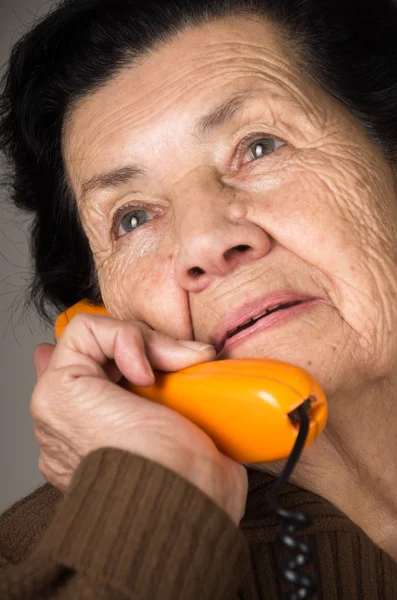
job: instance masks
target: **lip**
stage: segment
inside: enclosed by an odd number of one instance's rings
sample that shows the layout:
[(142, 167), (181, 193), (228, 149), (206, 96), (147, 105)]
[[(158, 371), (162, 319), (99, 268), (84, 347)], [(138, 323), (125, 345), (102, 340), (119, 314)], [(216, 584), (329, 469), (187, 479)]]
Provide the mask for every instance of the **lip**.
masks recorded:
[(218, 355), (223, 350), (225, 345), (228, 340), (228, 335), (232, 330), (246, 322), (252, 318), (279, 304), (284, 304), (292, 302), (298, 302), (302, 303), (289, 309), (278, 311), (262, 319), (248, 329), (242, 331), (231, 338), (229, 340), (242, 339), (245, 332), (247, 336), (253, 331), (258, 329), (258, 325), (267, 324), (267, 326), (274, 322), (276, 317), (280, 317), (283, 312), (288, 313), (299, 308), (303, 304), (321, 299), (289, 291), (283, 291), (260, 297), (253, 301), (246, 303), (237, 310), (228, 314), (221, 324), (217, 328), (210, 342), (215, 348)]

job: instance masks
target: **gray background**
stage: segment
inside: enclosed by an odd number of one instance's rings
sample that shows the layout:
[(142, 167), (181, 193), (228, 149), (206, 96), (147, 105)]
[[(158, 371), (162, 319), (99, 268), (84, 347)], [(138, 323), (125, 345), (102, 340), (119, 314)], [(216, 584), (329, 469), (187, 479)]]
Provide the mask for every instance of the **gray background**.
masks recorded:
[[(28, 244), (29, 219), (26, 215), (14, 212), (6, 201), (6, 190), (0, 186), (0, 336), (1, 341), (0, 362), (0, 512), (45, 482), (38, 469), (39, 448), (33, 433), (33, 423), (29, 411), (29, 402), (35, 382), (35, 376), (32, 358), (33, 348), (41, 342), (54, 342), (52, 330), (43, 328), (33, 311), (24, 314), (21, 300), (24, 293), (24, 287), (31, 271)], [(2, 74), (12, 43), (17, 39), (32, 25), (37, 17), (46, 13), (53, 4), (53, 1), (33, 0), (1, 0), (0, 5), (0, 62)], [(4, 173), (4, 166), (0, 163), (0, 179)]]

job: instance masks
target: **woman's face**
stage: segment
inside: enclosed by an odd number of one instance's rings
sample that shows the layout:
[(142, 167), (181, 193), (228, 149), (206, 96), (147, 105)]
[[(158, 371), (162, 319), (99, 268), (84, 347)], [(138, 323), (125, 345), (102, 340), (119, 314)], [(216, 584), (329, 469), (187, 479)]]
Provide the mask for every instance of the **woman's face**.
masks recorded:
[[(112, 316), (123, 319), (138, 319), (173, 337), (214, 343), (214, 336), (232, 314), (250, 302), (258, 315), (266, 299), (306, 298), (313, 301), (264, 322), (254, 330), (231, 337), (219, 358), (268, 357), (290, 362), (309, 370), (323, 385), (327, 394), (354, 389), (392, 371), (396, 356), (397, 304), (394, 299), (397, 282), (397, 200), (391, 170), (378, 149), (371, 143), (349, 112), (302, 74), (282, 44), (275, 27), (257, 18), (229, 18), (191, 29), (121, 73), (74, 108), (64, 130), (64, 155), (68, 176), (96, 262), (103, 299)], [(237, 323), (245, 322), (252, 314), (244, 310)]]

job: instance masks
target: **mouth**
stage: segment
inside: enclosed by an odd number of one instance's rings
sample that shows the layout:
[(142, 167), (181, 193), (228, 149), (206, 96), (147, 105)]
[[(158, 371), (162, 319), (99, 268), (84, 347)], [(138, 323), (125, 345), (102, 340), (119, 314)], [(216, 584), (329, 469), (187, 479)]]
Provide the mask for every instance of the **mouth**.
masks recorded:
[(249, 329), (255, 325), (260, 321), (265, 319), (271, 315), (297, 306), (311, 300), (316, 300), (313, 298), (304, 297), (298, 298), (295, 293), (295, 298), (291, 298), (292, 294), (287, 294), (291, 297), (283, 299), (279, 298), (273, 300), (269, 299), (261, 302), (261, 307), (255, 301), (256, 307), (252, 306), (252, 309), (248, 311), (246, 307), (242, 309), (233, 315), (219, 328), (214, 338), (213, 343), (218, 354), (223, 350), (225, 345), (228, 340), (236, 336), (242, 332)]
[(273, 307), (267, 310), (262, 314), (258, 316), (251, 319), (245, 323), (237, 327), (228, 333), (226, 339), (228, 339), (236, 335), (241, 331), (250, 327), (259, 320), (266, 317), (271, 314), (280, 310), (284, 310), (291, 307), (296, 305), (301, 304), (301, 301), (297, 301), (295, 302), (291, 302)]

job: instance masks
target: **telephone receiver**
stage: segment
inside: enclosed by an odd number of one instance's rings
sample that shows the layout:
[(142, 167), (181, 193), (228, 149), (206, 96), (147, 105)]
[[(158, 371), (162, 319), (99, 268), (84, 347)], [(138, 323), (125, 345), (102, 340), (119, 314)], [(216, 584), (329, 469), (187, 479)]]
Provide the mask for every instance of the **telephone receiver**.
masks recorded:
[[(289, 458), (299, 432), (299, 409), (306, 403), (309, 420), (309, 427), (305, 447), (311, 444), (324, 429), (328, 415), (327, 401), (322, 388), (308, 372), (293, 365), (276, 360), (264, 359), (224, 359), (197, 364), (179, 371), (170, 373), (154, 371), (156, 381), (153, 385), (141, 387), (128, 382), (123, 383), (123, 387), (140, 396), (171, 408), (193, 422), (210, 436), (220, 451), (239, 463), (269, 462)], [(69, 321), (78, 313), (110, 315), (103, 306), (94, 306), (85, 300), (71, 307), (57, 318), (55, 324), (55, 336), (58, 341)]]

